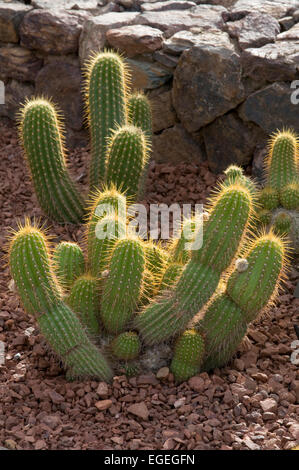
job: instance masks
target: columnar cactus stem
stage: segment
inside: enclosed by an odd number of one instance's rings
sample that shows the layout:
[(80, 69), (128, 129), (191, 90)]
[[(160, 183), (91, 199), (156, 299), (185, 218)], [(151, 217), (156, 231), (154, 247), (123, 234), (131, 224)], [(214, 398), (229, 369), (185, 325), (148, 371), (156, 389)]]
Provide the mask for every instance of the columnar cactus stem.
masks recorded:
[(41, 331), (52, 348), (58, 354), (65, 365), (69, 370), (69, 375), (83, 377), (94, 376), (104, 380), (110, 380), (112, 376), (112, 370), (102, 354), (88, 338), (77, 317), (72, 311), (61, 299), (61, 294), (50, 263), (48, 246), (46, 237), (40, 230), (27, 222), (13, 237), (10, 246), (10, 262), (11, 272), (22, 301), (26, 310), (35, 317)]
[(66, 288), (69, 289), (76, 279), (83, 274), (85, 268), (85, 264), (84, 255), (82, 249), (76, 243), (63, 241), (58, 244), (55, 248), (52, 257), (53, 263), (53, 267), (57, 277), (61, 285)]
[(181, 382), (187, 380), (198, 373), (203, 361), (205, 348), (203, 336), (194, 330), (186, 330), (181, 337), (177, 341), (175, 346), (174, 353), (170, 367), (171, 372), (174, 374), (174, 377), (177, 382)]
[(280, 196), (280, 200), (282, 205), (285, 209), (292, 210), (298, 210), (299, 208), (299, 178), (296, 179), (298, 180), (295, 180), (286, 185), (281, 191)]
[(292, 225), (292, 220), (290, 216), (286, 213), (284, 212), (280, 212), (275, 218), (273, 224), (273, 231), (276, 235), (280, 236), (283, 235), (287, 235), (290, 233)]
[(61, 223), (65, 222), (78, 223), (82, 221), (84, 214), (84, 202), (69, 175), (66, 165), (65, 153), (63, 145), (63, 127), (57, 111), (52, 103), (42, 98), (37, 98), (26, 102), (20, 113), (20, 133), (26, 157), (39, 203), (41, 207), (48, 216)]
[(286, 130), (284, 131), (279, 131), (273, 135), (270, 141), (269, 152), (266, 162), (266, 166), (267, 184), (279, 193), (283, 190), (285, 186), (291, 182), (298, 173), (298, 137), (291, 131)]
[(229, 267), (244, 237), (253, 208), (252, 196), (246, 188), (237, 184), (229, 187), (222, 187), (218, 195), (212, 201), (209, 219), (206, 222), (204, 234), (204, 249), (193, 250), (191, 259), (185, 267), (172, 293), (167, 293), (159, 300), (151, 304), (137, 316), (135, 324), (146, 344), (155, 344), (168, 339), (182, 331), (193, 317), (214, 293), (219, 282), (221, 273)]
[(118, 54), (111, 52), (101, 52), (92, 57), (87, 67), (86, 93), (87, 111), (91, 141), (91, 152), (90, 185), (91, 191), (100, 187), (104, 180), (106, 168), (107, 138), (111, 135), (111, 131), (119, 126), (125, 125), (127, 121), (126, 98), (128, 78), (128, 74), (125, 63)]
[(104, 286), (101, 304), (101, 318), (104, 325), (108, 332), (114, 334), (121, 333), (133, 316), (139, 300), (142, 295), (145, 264), (144, 248), (142, 243), (139, 239), (127, 238), (126, 239), (118, 240), (114, 246), (109, 267), (109, 274)]
[(112, 341), (112, 349), (113, 353), (117, 358), (122, 360), (129, 361), (135, 359), (139, 354), (141, 348), (141, 344), (138, 336), (136, 332), (131, 331), (122, 333)]
[(133, 199), (137, 197), (140, 189), (141, 177), (148, 159), (148, 145), (146, 139), (142, 130), (136, 127), (130, 126), (126, 126), (118, 129), (113, 133), (109, 146), (106, 173), (106, 183), (109, 187), (112, 183), (120, 190)]

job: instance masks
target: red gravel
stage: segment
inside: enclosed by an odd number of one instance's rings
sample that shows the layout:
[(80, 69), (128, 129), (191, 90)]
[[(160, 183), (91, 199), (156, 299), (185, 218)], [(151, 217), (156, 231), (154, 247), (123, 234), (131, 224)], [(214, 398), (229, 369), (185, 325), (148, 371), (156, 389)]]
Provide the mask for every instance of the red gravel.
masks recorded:
[[(19, 449), (248, 449), (289, 449), (299, 443), (299, 369), (290, 361), (292, 341), (296, 339), (293, 326), (298, 320), (299, 299), (295, 299), (293, 295), (295, 285), (299, 277), (298, 267), (293, 266), (287, 287), (269, 316), (250, 329), (246, 346), (241, 348), (232, 364), (211, 374), (203, 373), (176, 387), (171, 374), (162, 382), (152, 375), (128, 379), (123, 376), (115, 377), (112, 385), (92, 381), (68, 383), (57, 360), (46, 346), (33, 321), (20, 306), (18, 296), (12, 292), (8, 268), (4, 267), (0, 281), (0, 339), (5, 345), (6, 363), (0, 367), (0, 446)], [(2, 120), (0, 124), (0, 196), (2, 201), (0, 243), (3, 248), (9, 226), (16, 227), (16, 218), (43, 216), (37, 204), (18, 144), (15, 130), (9, 122)], [(151, 166), (147, 191), (147, 202), (203, 202), (216, 177), (204, 165), (200, 167), (184, 164), (174, 166), (161, 164)], [(80, 149), (72, 154), (70, 163), (81, 185), (86, 183), (86, 149)], [(60, 239), (79, 240), (82, 228), (56, 226), (47, 221), (53, 235)]]

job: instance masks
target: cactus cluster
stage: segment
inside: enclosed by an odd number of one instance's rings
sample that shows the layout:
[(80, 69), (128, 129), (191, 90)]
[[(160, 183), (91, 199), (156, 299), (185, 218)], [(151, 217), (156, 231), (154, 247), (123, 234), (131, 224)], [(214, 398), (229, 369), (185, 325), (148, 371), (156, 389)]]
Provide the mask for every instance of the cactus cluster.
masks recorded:
[[(227, 364), (246, 334), (247, 327), (274, 299), (287, 265), (287, 249), (281, 235), (289, 221), (280, 217), (280, 229), (268, 234), (262, 233), (253, 238), (250, 230), (256, 208), (256, 186), (239, 167), (233, 166), (226, 171), (226, 178), (209, 201), (202, 220), (192, 217), (183, 221), (180, 237), (165, 245), (139, 238), (129, 231), (128, 202), (141, 196), (147, 169), (151, 131), (150, 104), (143, 94), (128, 95), (128, 73), (121, 57), (111, 52), (102, 52), (92, 57), (87, 67), (86, 80), (86, 107), (91, 139), (90, 204), (86, 206), (67, 171), (61, 125), (57, 112), (52, 103), (44, 99), (34, 99), (25, 105), (21, 114), (20, 128), (26, 156), (40, 204), (46, 213), (56, 221), (78, 223), (86, 214), (86, 223), (83, 250), (77, 243), (64, 241), (53, 247), (44, 231), (28, 221), (14, 233), (10, 242), (9, 259), (12, 276), (26, 311), (34, 316), (47, 341), (65, 365), (68, 377), (95, 377), (108, 382), (112, 377), (114, 365), (120, 364), (129, 375), (140, 369), (139, 357), (157, 344), (166, 343), (173, 351), (170, 368), (177, 382), (185, 380), (201, 371)], [(289, 204), (297, 190), (293, 179), (286, 185), (287, 173), (280, 191), (271, 183), (271, 208), (276, 196)], [(282, 168), (272, 162), (268, 166), (279, 172)], [(273, 155), (281, 151), (274, 146)], [(260, 218), (267, 217), (266, 208)]]

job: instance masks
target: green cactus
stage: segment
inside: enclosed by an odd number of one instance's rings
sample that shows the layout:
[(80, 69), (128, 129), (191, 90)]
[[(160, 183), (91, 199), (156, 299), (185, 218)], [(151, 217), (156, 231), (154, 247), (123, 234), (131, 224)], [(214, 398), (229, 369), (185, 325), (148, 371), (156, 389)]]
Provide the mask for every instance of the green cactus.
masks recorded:
[(236, 165), (231, 165), (223, 172), (226, 176), (224, 183), (225, 186), (228, 186), (234, 183), (238, 183), (243, 185), (250, 191), (253, 196), (256, 194), (257, 189), (255, 183), (248, 177), (244, 175), (244, 172), (242, 168)]
[(144, 134), (142, 130), (133, 126), (125, 126), (119, 128), (113, 132), (109, 145), (106, 172), (106, 183), (109, 187), (112, 184), (125, 193), (126, 195), (134, 200), (138, 195), (141, 186), (141, 177), (148, 159), (148, 145)]
[(271, 212), (267, 209), (261, 209), (257, 214), (257, 220), (258, 224), (266, 226), (266, 225), (270, 224), (272, 215), (271, 216)]
[(69, 295), (65, 301), (78, 316), (83, 326), (87, 328), (87, 332), (92, 336), (98, 335), (100, 331), (99, 324), (99, 309), (100, 301), (98, 279), (88, 274), (84, 274), (76, 280), (72, 287)]
[[(118, 238), (124, 238), (126, 231), (126, 197), (113, 188), (103, 191), (99, 191), (95, 194), (91, 203), (89, 219), (87, 225), (86, 236), (88, 259), (88, 268), (92, 276), (100, 278), (103, 271), (107, 270), (107, 258), (113, 246)], [(108, 235), (103, 238), (106, 233)]]
[(163, 290), (172, 288), (182, 273), (184, 266), (183, 264), (177, 263), (170, 263), (166, 268), (163, 274), (163, 276), (161, 282), (159, 291), (162, 292)]
[(53, 264), (53, 268), (58, 279), (61, 285), (67, 289), (71, 287), (71, 286), (77, 278), (83, 274), (85, 268), (85, 264), (84, 255), (82, 250), (76, 243), (63, 241), (58, 244), (55, 248), (52, 257)]
[(278, 207), (279, 205), (279, 194), (277, 190), (271, 187), (267, 186), (266, 185), (260, 193), (259, 198), (259, 202), (262, 207), (267, 210), (272, 211)]
[(275, 217), (272, 228), (274, 233), (279, 236), (282, 235), (287, 235), (290, 233), (292, 225), (292, 219), (287, 213), (281, 212)]
[(279, 193), (293, 180), (294, 176), (298, 174), (298, 139), (294, 132), (287, 130), (279, 131), (272, 136), (270, 140), (269, 151), (266, 161), (266, 168), (267, 184)]
[(191, 250), (189, 249), (192, 242), (194, 242), (195, 234), (195, 229), (199, 230), (200, 227), (203, 227), (203, 223), (199, 217), (193, 218), (188, 218), (183, 221), (180, 233), (178, 237), (174, 239), (169, 248), (171, 260), (175, 263), (185, 264), (189, 261), (190, 257)]
[(70, 177), (66, 166), (66, 162), (64, 146), (63, 125), (58, 112), (52, 103), (42, 98), (38, 98), (27, 101), (21, 110), (19, 122), (20, 135), (34, 186), (40, 206), (47, 215), (59, 223), (63, 223), (67, 222), (76, 224), (82, 222), (84, 214), (84, 202)]
[(69, 375), (82, 377), (93, 376), (109, 381), (112, 377), (112, 370), (104, 357), (89, 339), (76, 316), (72, 311), (61, 299), (61, 294), (50, 263), (48, 243), (46, 237), (37, 227), (33, 226), (27, 221), (24, 227), (20, 227), (19, 231), (15, 233), (11, 241), (9, 256), (11, 272), (21, 299), (27, 312), (35, 317), (41, 331), (52, 348), (58, 354), (65, 365), (69, 370)]
[(240, 263), (236, 262), (236, 266), (228, 280), (226, 290), (223, 294), (218, 295), (210, 304), (203, 317), (196, 326), (197, 330), (205, 337), (206, 355), (203, 366), (204, 370), (223, 366), (229, 361), (244, 337), (249, 323), (254, 321), (267, 304), (275, 297), (287, 262), (286, 248), (284, 242), (270, 232), (253, 240), (246, 253), (241, 267)]
[(237, 184), (229, 187), (223, 186), (217, 195), (212, 199), (209, 219), (206, 222), (204, 234), (204, 249), (193, 250), (191, 259), (185, 267), (172, 293), (167, 293), (157, 300), (153, 302), (138, 315), (135, 321), (135, 326), (140, 332), (145, 343), (149, 345), (155, 344), (166, 340), (182, 331), (193, 317), (214, 293), (219, 282), (221, 274), (229, 267), (244, 237), (253, 208), (251, 193), (244, 187)]
[(91, 192), (100, 186), (104, 181), (106, 171), (107, 139), (111, 136), (111, 132), (120, 126), (126, 125), (127, 121), (126, 100), (128, 73), (126, 66), (123, 60), (117, 53), (111, 52), (100, 52), (92, 57), (88, 64), (86, 72), (86, 103), (91, 142), (90, 188)]
[(129, 361), (135, 359), (139, 354), (141, 348), (141, 344), (138, 335), (132, 331), (121, 333), (121, 334), (114, 339), (112, 343), (112, 351), (115, 357), (122, 360)]
[(177, 340), (174, 351), (173, 357), (171, 362), (170, 369), (173, 374), (176, 381), (181, 382), (187, 380), (199, 372), (203, 361), (205, 348), (204, 339), (199, 333), (193, 329), (185, 331), (181, 337)]
[(113, 334), (121, 333), (133, 316), (139, 300), (142, 296), (145, 265), (145, 257), (143, 244), (139, 239), (129, 238), (125, 238), (117, 241), (113, 248), (109, 269), (109, 273), (104, 286), (101, 304), (101, 319), (107, 331)]
[(281, 203), (284, 208), (290, 210), (298, 210), (299, 208), (299, 177), (297, 181), (293, 181), (288, 184), (281, 190), (280, 197)]

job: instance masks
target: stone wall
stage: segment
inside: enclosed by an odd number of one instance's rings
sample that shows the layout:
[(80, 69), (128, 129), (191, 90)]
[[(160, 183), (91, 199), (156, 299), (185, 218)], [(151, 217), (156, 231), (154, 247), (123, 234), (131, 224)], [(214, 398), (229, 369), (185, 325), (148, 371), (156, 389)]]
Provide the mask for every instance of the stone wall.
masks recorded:
[(86, 142), (83, 115), (81, 68), (92, 51), (109, 46), (122, 51), (128, 60), (132, 73), (132, 88), (145, 90), (152, 101), (154, 113), (154, 134), (153, 144), (154, 158), (159, 161), (175, 161), (190, 160), (196, 162), (207, 159), (212, 171), (222, 171), (231, 161), (247, 166), (255, 155), (255, 167), (259, 168), (258, 162), (269, 133), (284, 126), (292, 127), (299, 131), (299, 80), (299, 34), (299, 0), (171, 0), (165, 1), (147, 0), (46, 0), (8, 1), (0, 1), (0, 78), (5, 84), (5, 104), (0, 106), (0, 115), (14, 119), (21, 101), (35, 94), (50, 96), (60, 105), (66, 117), (69, 145), (77, 145)]

